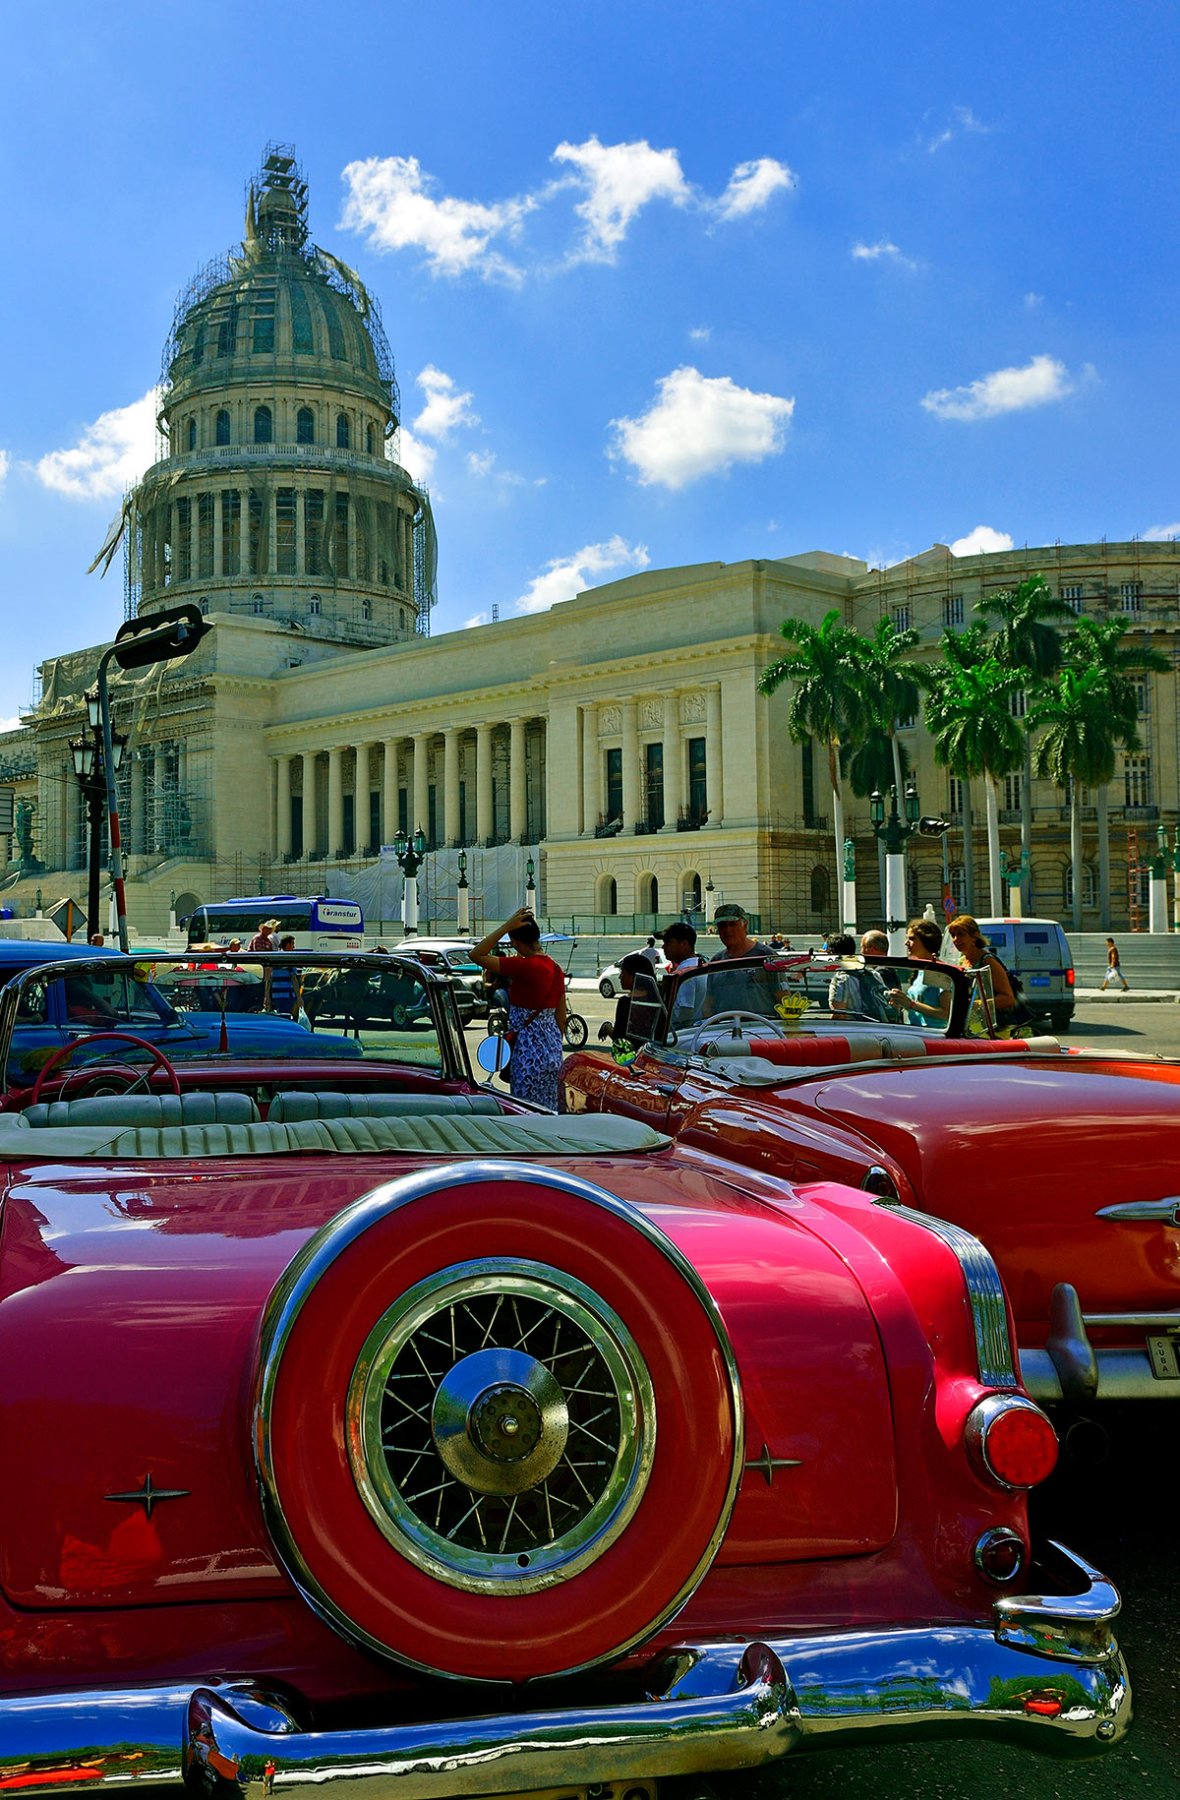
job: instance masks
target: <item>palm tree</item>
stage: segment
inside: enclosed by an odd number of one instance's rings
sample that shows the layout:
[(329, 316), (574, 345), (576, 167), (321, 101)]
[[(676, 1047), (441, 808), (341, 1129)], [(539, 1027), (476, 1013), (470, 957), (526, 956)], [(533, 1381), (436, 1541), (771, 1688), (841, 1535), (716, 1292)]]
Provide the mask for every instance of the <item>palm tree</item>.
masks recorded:
[(888, 738), (893, 764), (892, 781), (878, 784), (881, 788), (894, 785), (900, 798), (903, 788), (902, 760), (897, 735), (898, 723), (917, 714), (922, 691), (930, 684), (927, 666), (915, 662), (910, 654), (920, 641), (918, 631), (911, 629), (900, 629), (889, 615), (879, 619), (871, 637), (859, 639), (865, 712)]
[[(1069, 661), (1079, 668), (1098, 668), (1106, 675), (1111, 713), (1118, 723), (1117, 741), (1123, 750), (1138, 750), (1139, 678), (1153, 672), (1167, 672), (1171, 665), (1163, 654), (1145, 643), (1123, 643), (1128, 628), (1122, 619), (1082, 617), (1065, 653)], [(1108, 924), (1110, 915), (1110, 862), (1108, 820), (1109, 782), (1102, 782), (1097, 789), (1100, 923)]]
[[(1072, 921), (1075, 932), (1082, 929), (1082, 873), (1081, 788), (1104, 786), (1114, 775), (1118, 742), (1126, 740), (1126, 718), (1120, 720), (1111, 709), (1111, 682), (1102, 667), (1069, 662), (1060, 670), (1057, 680), (1042, 691), (1029, 720), (1030, 728), (1044, 731), (1035, 752), (1036, 773), (1070, 790), (1070, 849), (1072, 876)], [(1136, 742), (1133, 725), (1129, 736)]]
[(1019, 681), (991, 655), (979, 661), (965, 664), (953, 660), (935, 672), (927, 700), (926, 718), (933, 737), (935, 759), (965, 782), (974, 776), (985, 778), (991, 911), (1002, 911), (998, 816), (998, 782), (1021, 765), (1024, 731), (1010, 710), (1009, 697)]
[[(964, 669), (971, 668), (986, 660), (989, 654), (989, 632), (985, 623), (978, 621), (960, 631), (944, 630), (940, 643), (943, 664)], [(975, 875), (973, 810), (970, 777), (953, 768), (950, 770), (959, 779), (961, 794), (961, 824), (963, 843), (964, 899), (967, 912), (975, 911)]]
[[(855, 748), (842, 746), (841, 767), (856, 797), (867, 798), (875, 791), (886, 792), (896, 781), (900, 795), (909, 771), (909, 759), (905, 747), (879, 724), (872, 724)], [(878, 836), (878, 878), (883, 906), (886, 889), (884, 840)]]
[[(1003, 666), (1022, 678), (1017, 685), (1030, 693), (1035, 707), (1038, 686), (1057, 673), (1063, 658), (1062, 636), (1054, 621), (1074, 620), (1074, 612), (1068, 603), (1054, 594), (1041, 574), (1033, 574), (1013, 588), (1002, 590), (977, 602), (974, 610), (994, 625), (993, 652)], [(1031, 785), (1032, 773), (1032, 732), (1025, 737), (1021, 797), (1021, 850), (1025, 866), (1030, 867), (1032, 827)], [(1031, 905), (1031, 875), (1026, 877), (1026, 898)]]
[(779, 629), (793, 650), (765, 668), (758, 684), (762, 694), (770, 695), (787, 682), (795, 684), (788, 710), (788, 730), (794, 742), (805, 743), (814, 737), (827, 746), (838, 881), (843, 867), (844, 819), (838, 756), (843, 742), (861, 737), (867, 724), (861, 675), (863, 638), (841, 623), (837, 609), (827, 613), (818, 628), (800, 618), (787, 617)]

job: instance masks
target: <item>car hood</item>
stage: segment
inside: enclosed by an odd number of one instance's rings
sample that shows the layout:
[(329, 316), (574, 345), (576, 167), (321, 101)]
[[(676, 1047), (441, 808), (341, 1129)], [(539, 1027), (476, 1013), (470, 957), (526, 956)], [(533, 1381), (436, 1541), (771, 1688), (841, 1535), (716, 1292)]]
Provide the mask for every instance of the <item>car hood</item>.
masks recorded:
[(1165, 1223), (1098, 1216), (1112, 1205), (1158, 1200), (1180, 1192), (1180, 1067), (1062, 1056), (1054, 1059), (905, 1066), (829, 1079), (807, 1091), (794, 1087), (782, 1098), (792, 1108), (813, 1108), (897, 1159), (920, 1207), (963, 1225), (986, 1242), (1002, 1271), (1024, 1341), (1044, 1330), (1053, 1286), (1064, 1279), (1076, 1285), (1085, 1311), (1146, 1310), (1180, 1306), (1180, 1231)]
[[(419, 1164), (338, 1156), (194, 1165), (33, 1166), (17, 1177), (5, 1196), (0, 1253), (0, 1364), (6, 1371), (0, 1454), (20, 1476), (0, 1488), (0, 1581), (11, 1602), (34, 1609), (144, 1604), (165, 1599), (219, 1599), (290, 1592), (268, 1540), (253, 1469), (252, 1414), (262, 1314), (278, 1279), (312, 1234), (353, 1200)], [(766, 1191), (674, 1149), (639, 1157), (563, 1163), (646, 1213), (693, 1263), (714, 1297), (734, 1347), (744, 1397), (747, 1458), (790, 1459), (789, 1477), (746, 1473), (722, 1560), (776, 1562), (871, 1552), (890, 1541), (896, 1526), (896, 1479), (888, 1378), (872, 1311), (843, 1259)], [(148, 1482), (179, 1497), (144, 1502)]]

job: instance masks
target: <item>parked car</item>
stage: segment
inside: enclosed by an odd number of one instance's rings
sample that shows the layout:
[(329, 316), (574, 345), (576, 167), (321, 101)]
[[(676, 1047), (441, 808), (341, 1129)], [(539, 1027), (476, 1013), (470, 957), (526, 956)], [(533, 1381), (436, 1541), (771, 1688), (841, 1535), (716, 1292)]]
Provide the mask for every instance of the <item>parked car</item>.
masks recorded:
[(476, 1019), (486, 1019), (489, 1011), (489, 992), (485, 983), (482, 969), (471, 960), (474, 940), (424, 937), (405, 939), (395, 947), (398, 953), (417, 957), (425, 966), (443, 968), (453, 979), (457, 1006), (465, 1024)]
[[(134, 1779), (221, 1794), (264, 1777), (291, 1793), (386, 1785), (411, 1800), (543, 1790), (643, 1797), (665, 1776), (756, 1767), (851, 1736), (866, 1743), (951, 1731), (1054, 1750), (1103, 1750), (1127, 1730), (1131, 1693), (1112, 1629), (1119, 1598), (1104, 1578), (1068, 1552), (1030, 1540), (1026, 1496), (1057, 1453), (1051, 1424), (1019, 1387), (1003, 1294), (991, 1257), (966, 1234), (837, 1182), (799, 1184), (624, 1118), (549, 1116), (473, 1087), (450, 984), (407, 961), (428, 1002), (430, 1026), (338, 1066), (157, 1060), (143, 1090), (77, 1101), (9, 1088), (0, 1117), (4, 1210), (0, 1250), (0, 1449), (19, 1476), (0, 1487), (0, 1780), (29, 1792)], [(0, 992), (3, 1056), (34, 973)]]
[[(621, 972), (619, 963), (612, 963), (600, 972), (598, 983), (598, 988), (601, 995), (608, 999), (616, 997), (621, 990)], [(657, 976), (663, 976), (671, 966), (661, 949), (658, 953), (653, 965)]]
[[(837, 1020), (813, 1002), (783, 1019), (772, 1000), (758, 1012), (751, 963), (711, 964), (644, 1020), (642, 1049), (624, 1064), (588, 1050), (567, 1060), (562, 1077), (563, 1106), (572, 1113), (600, 1110), (634, 1117), (748, 1168), (771, 1170), (790, 1182), (836, 1179), (876, 1194), (887, 1204), (923, 1210), (978, 1235), (994, 1255), (1012, 1301), (1024, 1380), (1036, 1399), (1083, 1408), (1095, 1399), (1180, 1399), (1180, 1266), (1175, 1255), (1177, 1134), (1180, 1129), (1180, 1063), (1064, 1050), (1055, 1038), (1008, 1039), (969, 1035), (988, 1023), (987, 998), (954, 967), (888, 960), (906, 982), (922, 968), (949, 993), (942, 1023), (884, 1025), (863, 1016)], [(791, 959), (766, 966), (757, 979), (804, 996), (814, 988), (810, 965)], [(677, 1024), (695, 990), (697, 1018)]]
[[(20, 1011), (14, 1025), (6, 1067), (9, 1084), (31, 1085), (51, 1056), (76, 1042), (75, 1068), (92, 1057), (82, 1040), (118, 1032), (164, 1050), (172, 1061), (223, 1053), (235, 1056), (350, 1058), (358, 1053), (345, 1037), (321, 1033), (313, 1039), (305, 1026), (279, 1015), (241, 1009), (238, 998), (230, 999), (230, 983), (220, 983), (227, 1004), (223, 1012), (214, 995), (220, 979), (212, 967), (198, 968), (188, 959), (120, 959), (117, 952), (85, 946), (1, 940), (0, 945), (0, 985), (21, 974), (36, 977), (22, 985)], [(233, 988), (253, 988), (258, 979), (259, 958), (251, 958), (249, 968), (231, 976)], [(170, 968), (170, 980), (178, 984), (176, 1005), (151, 977), (155, 967)]]
[(1021, 997), (1036, 1020), (1048, 1020), (1054, 1033), (1069, 1032), (1075, 1009), (1075, 972), (1071, 948), (1061, 924), (1054, 919), (1008, 917), (979, 920), (980, 929), (1005, 966), (1016, 975), (1022, 986)]

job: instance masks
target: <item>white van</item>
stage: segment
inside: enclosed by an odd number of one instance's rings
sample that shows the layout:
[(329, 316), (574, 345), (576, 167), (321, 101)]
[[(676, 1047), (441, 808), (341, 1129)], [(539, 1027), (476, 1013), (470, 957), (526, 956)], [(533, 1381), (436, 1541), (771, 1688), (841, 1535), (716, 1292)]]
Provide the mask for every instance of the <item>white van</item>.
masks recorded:
[(1056, 920), (1030, 917), (978, 919), (981, 932), (1005, 966), (1017, 976), (1022, 985), (1021, 997), (1037, 1020), (1048, 1018), (1055, 1034), (1069, 1031), (1075, 1007), (1075, 974), (1072, 955), (1064, 930)]

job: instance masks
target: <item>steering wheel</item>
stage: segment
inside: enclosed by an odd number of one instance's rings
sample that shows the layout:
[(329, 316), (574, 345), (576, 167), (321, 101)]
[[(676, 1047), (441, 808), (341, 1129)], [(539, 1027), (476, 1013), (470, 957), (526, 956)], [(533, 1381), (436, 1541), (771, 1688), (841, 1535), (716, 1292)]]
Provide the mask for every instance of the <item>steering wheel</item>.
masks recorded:
[[(163, 1052), (147, 1040), (129, 1032), (111, 1030), (97, 1032), (84, 1037), (78, 1037), (54, 1051), (39, 1072), (32, 1090), (30, 1104), (36, 1104), (48, 1078), (65, 1064), (80, 1046), (88, 1046), (104, 1041), (118, 1041), (131, 1044), (148, 1052), (153, 1061), (149, 1067), (133, 1078), (125, 1091), (132, 1091), (145, 1077), (149, 1078), (154, 1067), (162, 1068), (168, 1079), (170, 1092), (179, 1098), (181, 1090), (175, 1067)], [(128, 1072), (120, 1064), (102, 1071), (104, 1078), (110, 1079)]]
[(758, 1035), (778, 1035), (781, 1028), (781, 1021), (747, 1011), (733, 1010), (719, 1013), (697, 1021), (698, 1028), (705, 1027), (711, 1028), (723, 1023), (756, 1027)]

